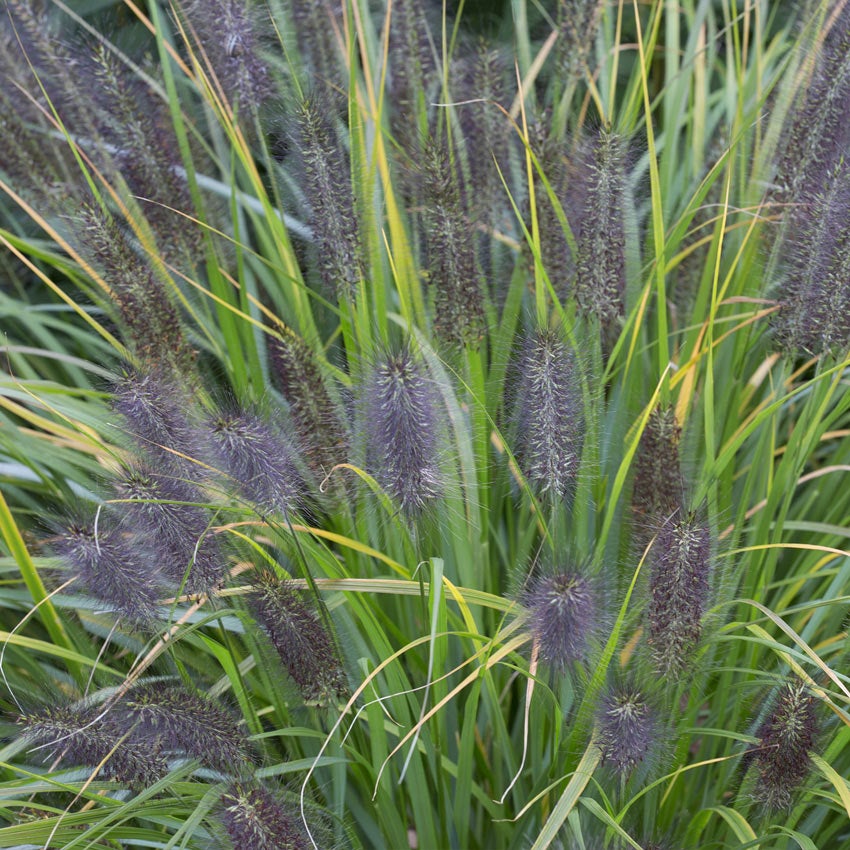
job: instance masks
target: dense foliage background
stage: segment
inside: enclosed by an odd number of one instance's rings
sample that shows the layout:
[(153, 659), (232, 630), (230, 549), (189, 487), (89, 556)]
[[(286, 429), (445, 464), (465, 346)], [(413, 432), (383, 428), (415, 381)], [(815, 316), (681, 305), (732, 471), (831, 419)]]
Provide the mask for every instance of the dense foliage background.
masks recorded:
[(506, 3), (307, 0), (4, 0), (0, 20), (0, 343), (0, 662), (4, 741), (0, 759), (0, 847), (310, 848), (850, 848), (850, 694), (847, 664), (850, 287), (850, 8), (846, 2), (769, 3), (765, 0), (512, 0)]

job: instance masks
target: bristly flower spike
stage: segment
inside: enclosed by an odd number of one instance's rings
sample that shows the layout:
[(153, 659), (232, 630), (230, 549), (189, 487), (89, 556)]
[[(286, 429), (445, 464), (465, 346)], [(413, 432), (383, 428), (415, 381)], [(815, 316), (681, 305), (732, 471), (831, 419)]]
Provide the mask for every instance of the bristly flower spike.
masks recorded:
[(303, 491), (302, 480), (296, 464), (294, 447), (282, 428), (274, 421), (248, 409), (233, 408), (220, 412), (207, 422), (207, 426), (213, 462), (242, 496), (265, 512), (287, 514), (298, 507)]
[(582, 183), (581, 203), (570, 223), (576, 236), (578, 252), (574, 293), (580, 309), (585, 313), (596, 316), (604, 328), (611, 328), (616, 320), (623, 315), (626, 283), (626, 151), (623, 137), (601, 128), (582, 144), (578, 162), (580, 179)]
[(267, 67), (258, 54), (258, 34), (256, 21), (252, 19), (246, 0), (184, 0), (183, 5), (192, 29), (208, 63), (231, 106), (241, 115), (252, 115), (272, 92)]
[(419, 513), (442, 493), (443, 483), (439, 462), (439, 442), (442, 429), (442, 418), (438, 391), (422, 365), (408, 347), (399, 352), (379, 358), (370, 371), (362, 391), (367, 466), (379, 483), (405, 514), (414, 515)]
[(169, 683), (157, 682), (134, 687), (129, 693), (111, 712), (116, 722), (132, 730), (132, 741), (156, 742), (158, 749), (168, 753), (183, 754), (215, 769), (223, 771), (231, 771), (246, 762), (248, 754), (246, 740), (233, 717), (218, 704), (189, 690), (185, 686)]
[(656, 670), (663, 676), (676, 678), (683, 674), (700, 639), (702, 621), (710, 591), (711, 555), (711, 536), (709, 526), (692, 515), (686, 518), (674, 517), (667, 520), (658, 532), (649, 554), (650, 570), (649, 586), (650, 598), (646, 616), (651, 653)]
[(138, 550), (130, 546), (121, 533), (101, 522), (97, 527), (94, 523), (71, 523), (61, 532), (54, 545), (55, 550), (68, 566), (76, 572), (89, 594), (105, 604), (111, 610), (115, 610), (136, 626), (143, 626), (155, 619), (159, 588), (162, 583), (156, 567), (142, 559)]
[(569, 347), (556, 332), (544, 329), (536, 332), (527, 340), (517, 371), (517, 452), (521, 467), (534, 488), (541, 494), (548, 494), (557, 499), (566, 499), (574, 488), (580, 464), (584, 434), (584, 410), (580, 376), (576, 359)]
[(306, 701), (320, 705), (330, 704), (348, 692), (347, 682), (333, 638), (327, 631), (318, 615), (309, 607), (296, 589), (270, 572), (264, 570), (256, 577), (256, 588), (248, 598), (249, 609), (266, 632), (271, 643)]
[(756, 733), (758, 743), (754, 756), (757, 778), (752, 795), (769, 810), (786, 809), (791, 807), (795, 794), (808, 775), (811, 765), (810, 752), (813, 748), (818, 731), (815, 699), (803, 685), (787, 684), (780, 690), (773, 708)]
[(296, 146), (303, 169), (307, 199), (312, 209), (310, 219), (316, 238), (319, 268), (323, 283), (341, 301), (349, 301), (354, 298), (363, 273), (358, 225), (347, 154), (342, 147), (331, 119), (332, 111), (327, 103), (321, 103), (317, 95), (304, 97), (296, 109)]
[(588, 649), (588, 642), (600, 615), (597, 592), (592, 580), (576, 571), (562, 571), (537, 577), (522, 597), (522, 601), (528, 612), (529, 625), (538, 645), (541, 659), (555, 667), (561, 668), (572, 662), (584, 659)]
[(167, 766), (153, 741), (131, 741), (128, 728), (115, 723), (109, 712), (101, 718), (98, 706), (49, 706), (19, 719), (24, 728), (24, 738), (35, 748), (39, 748), (46, 753), (46, 762), (59, 758), (67, 765), (94, 768), (103, 763), (103, 775), (135, 788), (151, 785), (167, 773)]
[(650, 756), (659, 740), (660, 723), (655, 709), (642, 689), (630, 682), (610, 684), (602, 695), (597, 713), (597, 742), (604, 762), (623, 778), (627, 778), (637, 766)]
[(221, 800), (222, 810), (219, 817), (235, 850), (307, 850), (314, 846), (305, 832), (300, 813), (296, 807), (289, 810), (270, 792), (257, 783), (236, 782), (230, 785), (222, 795)]

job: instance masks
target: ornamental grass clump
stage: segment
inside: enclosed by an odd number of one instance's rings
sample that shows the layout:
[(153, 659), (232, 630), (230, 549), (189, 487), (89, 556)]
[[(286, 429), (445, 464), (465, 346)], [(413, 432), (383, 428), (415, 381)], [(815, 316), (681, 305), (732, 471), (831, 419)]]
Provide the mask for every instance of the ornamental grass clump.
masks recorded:
[[(849, 841), (844, 776), (850, 775), (846, 681), (850, 420), (847, 380), (850, 180), (847, 168), (848, 8), (846, 0), (698, 2), (363, 0), (85, 0), (5, 0), (0, 30), (0, 709), (24, 722), (5, 724), (0, 772), (0, 847), (227, 848), (541, 850), (556, 847), (844, 847)], [(792, 677), (760, 711), (748, 730), (749, 694)], [(840, 722), (819, 724), (819, 702)]]

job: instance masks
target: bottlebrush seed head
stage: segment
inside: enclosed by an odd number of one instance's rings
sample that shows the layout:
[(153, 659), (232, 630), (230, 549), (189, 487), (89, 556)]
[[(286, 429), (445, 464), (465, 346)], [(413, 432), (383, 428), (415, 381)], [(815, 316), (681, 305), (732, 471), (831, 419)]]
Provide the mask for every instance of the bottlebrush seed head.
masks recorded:
[(527, 340), (517, 371), (518, 388), (516, 409), (517, 425), (517, 454), (522, 469), (531, 484), (540, 493), (563, 499), (571, 494), (579, 471), (584, 433), (584, 409), (579, 372), (575, 356), (558, 334), (550, 330), (539, 330)]
[(428, 264), (431, 284), (434, 290), (435, 330), (444, 341), (452, 345), (474, 344), (480, 337), (484, 324), (484, 313), (481, 276), (475, 253), (474, 243), (470, 236), (470, 223), (463, 210), (455, 163), (453, 163), (444, 144), (432, 138), (425, 147), (423, 175)]
[(341, 144), (330, 118), (333, 110), (314, 95), (303, 99), (297, 108), (295, 141), (304, 173), (305, 193), (312, 210), (310, 220), (317, 240), (318, 260), (322, 280), (329, 290), (336, 293), (338, 300), (352, 300), (362, 277), (361, 250), (348, 157)]
[(679, 448), (681, 429), (677, 422), (674, 407), (657, 407), (651, 413), (640, 439), (635, 461), (635, 472), (632, 501), (633, 510), (647, 527), (652, 527), (665, 520), (677, 510), (682, 501), (684, 484), (680, 468)]
[(291, 442), (277, 423), (249, 410), (236, 408), (218, 413), (207, 424), (214, 465), (227, 476), (242, 496), (257, 506), (260, 510), (285, 514), (297, 508), (302, 492), (302, 483), (295, 461), (295, 453)]
[(579, 76), (595, 41), (602, 4), (599, 0), (559, 0), (557, 21), (559, 36), (556, 46), (556, 61), (560, 78), (565, 81)]
[(210, 67), (206, 69), (220, 85), (231, 106), (241, 115), (252, 115), (272, 92), (266, 64), (260, 59), (258, 49), (258, 28), (246, 0), (187, 0), (181, 3), (207, 63)]
[(112, 388), (112, 407), (124, 418), (128, 432), (139, 440), (138, 446), (157, 468), (179, 477), (192, 479), (197, 470), (192, 460), (197, 444), (197, 436), (190, 426), (186, 413), (190, 405), (189, 395), (161, 371), (130, 370)]
[[(209, 531), (209, 516), (207, 511), (198, 506), (205, 500), (199, 489), (189, 482), (171, 476), (161, 475), (141, 467), (127, 469), (116, 481), (115, 487), (117, 498), (129, 500), (120, 506), (125, 528), (137, 536), (139, 545), (149, 549), (160, 565), (164, 576), (174, 585), (184, 584), (189, 593), (207, 590), (221, 579), (224, 572), (224, 560), (216, 539)], [(174, 504), (178, 502), (195, 504)]]
[(624, 312), (626, 249), (626, 150), (623, 138), (605, 129), (600, 129), (582, 143), (580, 150), (577, 173), (582, 175), (582, 201), (570, 221), (576, 236), (578, 252), (574, 293), (580, 309), (585, 313), (595, 315), (603, 325), (609, 326)]
[(185, 755), (215, 769), (229, 772), (247, 760), (246, 740), (233, 717), (218, 705), (181, 685), (159, 682), (135, 687), (111, 712), (117, 722), (132, 730), (132, 740), (140, 742), (156, 742), (157, 748), (165, 752)]
[(129, 740), (128, 729), (116, 724), (110, 716), (99, 717), (98, 706), (82, 707), (53, 705), (19, 718), (24, 728), (24, 737), (32, 747), (47, 745), (39, 752), (46, 763), (59, 759), (66, 765), (93, 768), (104, 762), (102, 770), (104, 776), (135, 788), (149, 786), (167, 774), (167, 767), (153, 742)]
[(54, 545), (58, 555), (79, 577), (90, 595), (138, 626), (146, 625), (156, 617), (156, 609), (161, 581), (155, 567), (140, 558), (139, 553), (121, 533), (107, 527), (105, 522), (96, 530), (93, 524), (71, 523), (62, 530)]
[(783, 349), (792, 354), (801, 350), (810, 355), (819, 356), (830, 353), (841, 355), (850, 348), (850, 225), (847, 218), (850, 213), (850, 169), (843, 162), (830, 171), (825, 190), (801, 198), (801, 204), (792, 212), (784, 242), (780, 248), (785, 270), (779, 293), (781, 308), (774, 320), (774, 330)]
[(581, 660), (585, 657), (588, 647), (588, 641), (593, 632), (600, 613), (596, 589), (591, 580), (577, 572), (565, 571), (538, 577), (524, 594), (522, 601), (528, 612), (529, 624), (538, 646), (541, 659), (556, 667), (563, 667), (572, 662)]
[(650, 552), (649, 604), (646, 613), (649, 641), (653, 661), (659, 674), (669, 677), (677, 677), (684, 673), (701, 636), (701, 623), (709, 597), (711, 564), (711, 537), (708, 525), (691, 516), (685, 519), (670, 518), (660, 529)]
[(315, 356), (304, 340), (294, 334), (287, 333), (282, 340), (274, 340), (270, 346), (271, 360), (283, 394), (289, 405), (292, 418), (300, 444), (305, 446), (308, 462), (312, 469), (328, 473), (334, 466), (348, 457), (348, 436), (337, 407), (331, 398), (325, 385), (325, 380)]
[(257, 574), (255, 591), (248, 598), (249, 610), (265, 630), (273, 646), (305, 700), (320, 705), (330, 704), (348, 692), (346, 679), (334, 641), (317, 615), (305, 602), (301, 595), (294, 587), (267, 571)]
[(222, 795), (220, 819), (235, 850), (304, 850), (311, 848), (312, 844), (305, 832), (299, 810), (293, 806), (291, 810), (285, 806), (267, 790), (257, 783), (232, 783)]
[(758, 743), (754, 756), (757, 778), (753, 793), (756, 799), (770, 810), (791, 808), (794, 795), (809, 773), (811, 762), (809, 753), (813, 748), (818, 732), (815, 698), (801, 685), (788, 684), (780, 690), (773, 708), (756, 733)]
[(441, 494), (443, 483), (438, 461), (441, 427), (440, 402), (438, 392), (422, 366), (406, 347), (398, 353), (382, 357), (374, 364), (362, 390), (367, 465), (381, 486), (407, 515), (416, 515)]
[(655, 710), (642, 690), (631, 683), (616, 683), (608, 687), (601, 697), (597, 716), (598, 744), (604, 762), (620, 775), (626, 777), (651, 754), (659, 739), (660, 724)]

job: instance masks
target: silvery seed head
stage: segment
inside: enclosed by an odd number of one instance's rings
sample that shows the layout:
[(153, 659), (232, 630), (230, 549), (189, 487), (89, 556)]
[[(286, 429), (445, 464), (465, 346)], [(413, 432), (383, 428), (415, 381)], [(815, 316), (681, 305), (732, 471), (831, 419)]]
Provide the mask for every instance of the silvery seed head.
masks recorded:
[(304, 488), (295, 461), (295, 452), (292, 442), (277, 422), (252, 410), (234, 407), (216, 414), (206, 422), (206, 432), (214, 465), (227, 476), (228, 484), (246, 499), (256, 505), (260, 511), (285, 514), (297, 509)]
[(522, 469), (534, 489), (555, 499), (566, 499), (575, 486), (581, 460), (584, 432), (584, 406), (577, 362), (573, 352), (558, 334), (550, 330), (539, 330), (527, 339), (516, 372), (518, 387), (516, 404), (517, 430), (517, 455)]
[(593, 633), (601, 613), (596, 588), (591, 580), (576, 571), (562, 571), (537, 577), (523, 595), (522, 601), (528, 612), (529, 624), (538, 646), (541, 659), (555, 667), (564, 667), (572, 662), (583, 660), (587, 653), (589, 639)]
[(370, 371), (362, 388), (363, 424), (365, 432), (367, 466), (377, 481), (405, 514), (417, 514), (442, 493), (443, 483), (439, 465), (439, 444), (442, 428), (441, 402), (436, 387), (409, 348), (399, 352), (379, 358)]

